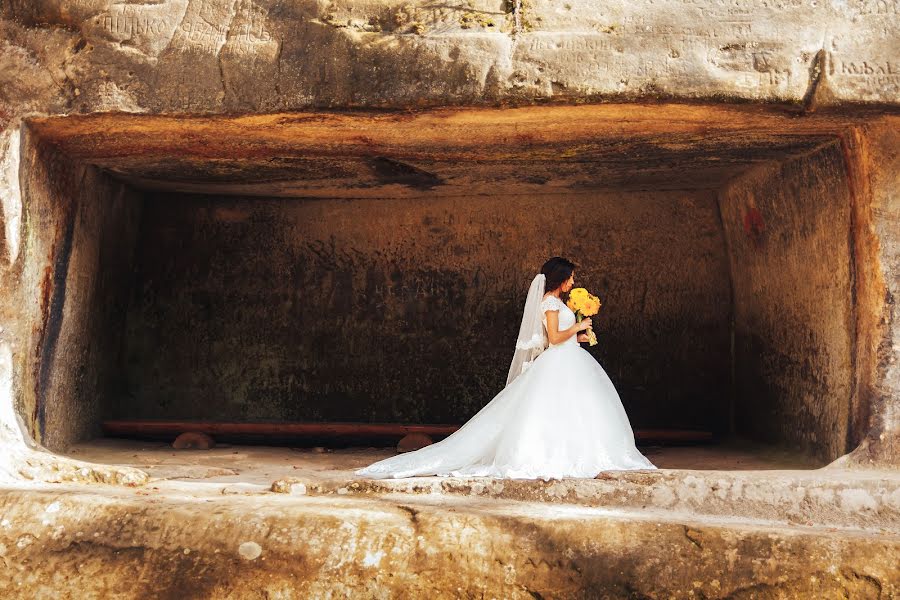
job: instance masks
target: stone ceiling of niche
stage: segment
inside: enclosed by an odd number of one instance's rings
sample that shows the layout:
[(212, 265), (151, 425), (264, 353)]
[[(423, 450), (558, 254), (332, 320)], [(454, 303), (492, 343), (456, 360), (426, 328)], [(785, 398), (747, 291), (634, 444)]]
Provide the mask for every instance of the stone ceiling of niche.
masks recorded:
[(834, 141), (837, 128), (831, 120), (776, 117), (742, 109), (699, 108), (687, 106), (645, 107), (600, 105), (587, 107), (542, 107), (504, 110), (434, 111), (418, 113), (314, 113), (234, 117), (149, 117), (137, 115), (103, 115), (34, 120), (30, 127), (43, 140), (59, 148), (68, 157), (101, 167), (142, 189), (249, 195), (353, 197), (420, 194), (424, 191), (447, 194), (608, 189), (713, 189), (754, 164), (808, 152)]

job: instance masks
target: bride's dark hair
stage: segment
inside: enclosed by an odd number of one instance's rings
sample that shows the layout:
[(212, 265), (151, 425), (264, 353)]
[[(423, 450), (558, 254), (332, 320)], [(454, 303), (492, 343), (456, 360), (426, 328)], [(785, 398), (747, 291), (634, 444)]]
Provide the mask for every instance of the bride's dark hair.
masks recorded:
[(541, 273), (545, 275), (545, 291), (550, 292), (555, 290), (561, 286), (572, 274), (577, 265), (562, 257), (552, 257), (541, 267)]

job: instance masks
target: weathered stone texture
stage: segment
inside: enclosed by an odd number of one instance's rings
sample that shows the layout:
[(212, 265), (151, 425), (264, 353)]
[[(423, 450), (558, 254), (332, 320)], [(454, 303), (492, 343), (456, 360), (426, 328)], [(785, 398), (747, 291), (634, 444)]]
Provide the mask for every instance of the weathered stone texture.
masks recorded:
[(19, 266), (22, 280), (17, 308), (24, 320), (21, 343), (29, 351), (21, 357), (20, 408), (31, 431), (46, 447), (61, 448), (75, 440), (98, 434), (103, 398), (114, 389), (128, 289), (122, 286), (129, 272), (140, 207), (139, 196), (121, 183), (114, 181), (92, 166), (75, 164), (29, 137), (22, 148), (27, 167), (22, 174), (22, 198), (26, 221), (23, 243), (28, 250)]
[[(112, 495), (68, 495), (52, 491), (9, 492), (0, 497), (0, 554), (11, 577), (0, 578), (0, 594), (73, 598), (282, 598), (345, 597), (650, 598), (733, 597), (780, 598), (890, 598), (898, 593), (897, 538), (854, 531), (768, 526), (753, 521), (666, 520), (653, 511), (622, 511), (441, 497), (438, 503), (423, 497), (392, 499), (226, 496), (217, 498), (143, 497), (125, 492)], [(27, 531), (12, 523), (31, 523)]]
[(20, 245), (22, 206), (18, 182), (20, 162), (20, 132), (16, 130), (7, 130), (0, 137), (0, 156), (2, 160), (0, 164), (0, 261), (6, 265), (14, 263), (18, 257)]
[[(55, 115), (130, 112), (157, 119), (120, 126), (113, 117), (95, 119), (61, 155), (118, 172), (137, 186), (166, 180), (169, 191), (289, 196), (412, 196), (447, 183), (480, 195), (512, 183), (531, 193), (554, 181), (564, 193), (628, 187), (633, 190), (717, 189), (750, 162), (801, 153), (825, 143), (818, 135), (841, 138), (847, 182), (850, 210), (840, 216), (854, 233), (846, 243), (851, 291), (849, 380), (832, 380), (819, 391), (833, 399), (848, 389), (848, 408), (828, 400), (828, 418), (808, 417), (831, 432), (827, 455), (838, 453), (842, 434), (850, 447), (863, 438), (866, 459), (895, 457), (897, 338), (894, 186), (897, 139), (884, 132), (860, 134), (862, 121), (883, 118), (862, 108), (895, 109), (900, 103), (897, 1), (859, 0), (848, 2), (665, 0), (651, 4), (482, 0), (437, 4), (356, 0), (322, 3), (269, 0), (169, 0), (140, 4), (93, 0), (6, 0), (0, 7), (0, 189), (0, 277), (5, 293), (0, 303), (0, 345), (13, 355), (8, 391), (31, 428), (40, 420), (39, 382), (57, 353), (66, 320), (106, 315), (79, 302), (65, 302), (67, 288), (101, 300), (107, 292), (100, 267), (78, 267), (78, 277), (67, 280), (66, 261), (104, 261), (102, 247), (129, 243), (83, 234), (105, 219), (129, 221), (120, 214), (91, 214), (70, 208), (89, 204), (62, 199), (34, 224), (51, 232), (47, 239), (36, 237), (21, 206), (18, 179), (36, 187), (40, 167), (16, 156), (22, 119)], [(739, 134), (726, 144), (716, 133), (712, 108), (662, 108), (649, 136), (633, 128), (647, 116), (620, 107), (604, 126), (605, 138), (573, 119), (537, 133), (543, 117), (521, 111), (503, 118), (420, 117), (418, 131), (402, 125), (413, 116), (394, 112), (381, 120), (392, 124), (372, 133), (377, 118), (361, 122), (349, 117), (258, 115), (313, 107), (414, 109), (422, 107), (658, 100), (746, 101), (790, 106), (798, 121), (735, 111), (730, 115)], [(112, 338), (100, 343), (62, 340), (62, 367), (96, 364)], [(179, 118), (158, 119), (157, 114), (182, 115), (246, 112), (244, 120), (197, 119), (209, 130), (222, 129), (224, 143), (196, 136)], [(87, 367), (67, 376), (88, 395), (107, 375)], [(86, 408), (82, 419), (60, 412), (71, 428), (59, 441), (86, 433), (95, 413)], [(821, 128), (809, 113), (836, 106), (848, 120)], [(470, 177), (471, 161), (485, 156), (478, 147), (491, 149), (497, 160), (478, 177)], [(473, 141), (458, 154), (441, 156), (450, 140), (468, 137)], [(308, 138), (297, 136), (296, 118), (306, 119)], [(122, 138), (103, 155), (94, 152), (118, 134)], [(112, 194), (117, 183), (96, 184), (102, 196)], [(64, 165), (76, 172), (95, 173), (83, 165)], [(55, 285), (42, 287), (48, 266)], [(680, 133), (664, 129), (681, 118)], [(846, 409), (848, 424), (833, 416)], [(338, 136), (345, 145), (333, 153)]]
[(107, 1), (10, 0), (3, 7), (12, 44), (8, 64), (29, 74), (25, 88), (12, 89), (13, 97), (45, 96), (44, 101), (62, 99), (78, 112), (108, 109), (135, 111), (272, 111), (310, 106), (465, 104), (514, 100), (647, 97), (724, 98), (801, 103), (815, 97), (820, 104), (847, 102), (897, 103), (900, 98), (900, 63), (896, 2), (891, 0), (804, 3), (799, 0), (736, 2), (725, 0), (668, 0), (653, 3), (521, 2), (488, 1), (447, 3), (346, 1), (330, 3), (220, 0), (172, 0), (157, 3), (126, 4)]
[(715, 197), (712, 193), (598, 193), (394, 198), (356, 200), (274, 199), (148, 194), (135, 264), (136, 277), (125, 342), (128, 386), (111, 408), (111, 417), (420, 422), (464, 422), (502, 389), (521, 315), (522, 296), (543, 261), (554, 254), (578, 257), (577, 282), (599, 294), (606, 304), (595, 322), (603, 343), (591, 350), (612, 376), (637, 427), (675, 427), (726, 430), (730, 318), (728, 267)]
[[(277, 419), (463, 421), (498, 391), (507, 359), (496, 337), (474, 333), (498, 326), (513, 337), (523, 287), (547, 254), (569, 254), (584, 264), (578, 277), (606, 299), (600, 330), (606, 342), (594, 350), (615, 379), (637, 426), (700, 426), (727, 432), (730, 398), (743, 398), (734, 430), (818, 452), (829, 460), (887, 430), (880, 390), (890, 355), (884, 353), (889, 296), (877, 291), (886, 269), (878, 255), (879, 213), (869, 207), (878, 168), (853, 140), (882, 135), (891, 122), (880, 113), (824, 112), (803, 117), (746, 107), (597, 105), (413, 113), (313, 113), (191, 118), (108, 115), (30, 120), (29, 131), (61, 165), (67, 160), (94, 165), (137, 190), (146, 203), (128, 331), (129, 366), (121, 370), (112, 351), (108, 368), (129, 378), (106, 378), (105, 405), (113, 416)], [(32, 187), (54, 186), (58, 207), (78, 205), (62, 166), (49, 169), (31, 152), (18, 177)], [(808, 370), (774, 367), (748, 343), (754, 304), (767, 316), (757, 324), (772, 356), (810, 362)], [(45, 277), (51, 238), (32, 244), (37, 257), (20, 271), (33, 295)], [(30, 314), (10, 312), (9, 322), (36, 335), (32, 357), (53, 323), (37, 308)], [(764, 214), (727, 212), (736, 189), (774, 212), (775, 222), (757, 222)], [(38, 415), (34, 380), (20, 388), (27, 413)], [(131, 242), (110, 240), (119, 260), (129, 263)], [(738, 318), (735, 354), (727, 346), (732, 309)], [(720, 223), (714, 196), (722, 188), (724, 222)], [(380, 340), (383, 352), (368, 352), (371, 339)], [(60, 239), (61, 220), (45, 229)], [(733, 250), (723, 244), (724, 232), (735, 238)], [(809, 327), (828, 332), (809, 341)], [(131, 284), (130, 276), (118, 279), (120, 292)], [(787, 322), (789, 313), (810, 318)], [(814, 297), (825, 289), (828, 304)]]
[(833, 459), (846, 452), (853, 370), (853, 290), (850, 242), (850, 213), (852, 205), (840, 144), (836, 142), (817, 152), (773, 166), (760, 167), (730, 182), (720, 196), (724, 227), (727, 234), (734, 297), (736, 390), (735, 429), (756, 438), (784, 442)]
[[(402, 231), (420, 246), (403, 249), (424, 265), (393, 310), (398, 320), (430, 327), (426, 300), (476, 280), (474, 264), (485, 264), (477, 298), (449, 298), (474, 310), (463, 332), (438, 321), (434, 348), (411, 335), (391, 351), (459, 353), (446, 340), (463, 338), (474, 382), (441, 412), (421, 398), (397, 408), (383, 394), (368, 410), (412, 418), (465, 418), (497, 388), (499, 336), (473, 335), (485, 323), (511, 332), (523, 283), (549, 251), (579, 255), (582, 281), (607, 296), (607, 343), (597, 351), (638, 414), (653, 412), (671, 424), (722, 419), (700, 365), (720, 378), (722, 361), (734, 365), (739, 430), (814, 449), (828, 459), (860, 444), (836, 466), (900, 465), (900, 236), (900, 122), (888, 114), (900, 107), (900, 4), (895, 0), (804, 1), (800, 0), (509, 1), (237, 0), (2, 0), (0, 15), (0, 481), (43, 480), (145, 484), (149, 476), (135, 469), (89, 465), (27, 448), (30, 433), (55, 448), (95, 431), (100, 406), (113, 404), (126, 286), (143, 187), (156, 190), (145, 232), (168, 251), (151, 261), (152, 245), (142, 243), (136, 333), (173, 307), (184, 308), (195, 329), (207, 306), (213, 323), (237, 316), (226, 343), (241, 343), (269, 301), (284, 344), (298, 296), (323, 280), (334, 290), (395, 285), (378, 236)], [(595, 589), (614, 597), (892, 597), (898, 594), (897, 539), (867, 531), (782, 528), (755, 522), (710, 524), (645, 513), (620, 520), (603, 509), (482, 505), (470, 509), (334, 497), (223, 501), (63, 495), (31, 491), (2, 493), (0, 529), (0, 596), (140, 597), (150, 585), (158, 597), (323, 596), (329, 594), (436, 596), (583, 597)], [(708, 498), (724, 516), (739, 496), (759, 514), (788, 502), (790, 519), (815, 509), (824, 523), (855, 523), (897, 508), (896, 492), (870, 496), (853, 488), (801, 489), (797, 479), (751, 485), (739, 477), (701, 487), (619, 482), (631, 498), (673, 508)], [(536, 243), (526, 233), (547, 220), (542, 195), (568, 214), (599, 200), (586, 221), (605, 234), (583, 240), (570, 221), (552, 225), (558, 240), (579, 236), (579, 243)], [(380, 310), (322, 294), (314, 307), (337, 315)], [(281, 382), (281, 365), (262, 343), (253, 359), (263, 380)], [(237, 372), (237, 360), (211, 360), (228, 345), (212, 338), (206, 357), (193, 353), (202, 368)], [(497, 242), (497, 230), (515, 238), (519, 248), (496, 261), (472, 248)], [(361, 338), (313, 326), (317, 337), (357, 356)], [(256, 264), (238, 251), (239, 242), (253, 243), (278, 259)], [(734, 306), (735, 353), (722, 350), (721, 326)], [(216, 204), (198, 212), (196, 198), (175, 212), (170, 205), (195, 193), (214, 194)], [(472, 107), (539, 104), (591, 105), (480, 112)], [(725, 187), (721, 227), (712, 222), (710, 197)], [(695, 371), (686, 389), (671, 383), (682, 359)], [(519, 201), (485, 209), (499, 188)], [(605, 105), (663, 99), (703, 105)], [(148, 285), (147, 266), (166, 266), (165, 277)], [(646, 405), (632, 381), (651, 378)], [(298, 247), (314, 269), (292, 269)], [(722, 109), (715, 102), (750, 102), (768, 106)], [(327, 243), (355, 227), (364, 229), (333, 248)], [(343, 113), (348, 108), (395, 109), (387, 113)], [(566, 484), (556, 492), (577, 496), (585, 490)], [(407, 112), (421, 107), (450, 107), (459, 111)], [(318, 414), (360, 408), (323, 405)], [(677, 397), (659, 399), (664, 381)], [(152, 343), (133, 355), (146, 363)], [(320, 399), (334, 400), (313, 377)], [(262, 287), (261, 275), (284, 286)], [(655, 382), (646, 364), (661, 365)]]
[(900, 464), (900, 345), (900, 235), (900, 118), (886, 118), (882, 127), (869, 127), (862, 131), (855, 142), (847, 144), (859, 176), (855, 179), (857, 194), (865, 196), (870, 204), (857, 220), (858, 239), (863, 240), (858, 249), (857, 281), (861, 283), (858, 293), (860, 316), (858, 328), (859, 370), (861, 412), (869, 423), (862, 443), (844, 464)]

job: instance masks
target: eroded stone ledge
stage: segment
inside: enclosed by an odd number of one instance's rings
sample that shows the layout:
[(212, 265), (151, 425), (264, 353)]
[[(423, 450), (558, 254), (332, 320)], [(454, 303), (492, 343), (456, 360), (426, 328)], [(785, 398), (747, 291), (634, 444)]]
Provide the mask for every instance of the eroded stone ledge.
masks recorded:
[(850, 476), (845, 472), (731, 472), (666, 470), (658, 472), (639, 472), (603, 473), (597, 480), (575, 479), (553, 481), (501, 480), (451, 478), (418, 478), (399, 480), (337, 480), (317, 481), (300, 478), (278, 480), (272, 484), (272, 491), (297, 494), (299, 489), (309, 496), (388, 496), (394, 499), (405, 495), (438, 497), (457, 496), (514, 501), (538, 502), (612, 508), (663, 510), (709, 516), (732, 516), (788, 524), (858, 528), (900, 532), (900, 485), (883, 473), (873, 472), (867, 476)]
[(274, 0), (179, 0), (127, 5), (106, 0), (77, 3), (42, 0), (5, 3), (3, 28), (9, 44), (7, 76), (21, 80), (14, 88), (16, 103), (33, 101), (56, 111), (200, 112), (289, 110), (311, 106), (409, 106), (613, 98), (623, 100), (656, 97), (794, 103), (808, 106), (850, 103), (897, 104), (900, 100), (900, 53), (897, 2), (867, 0), (849, 3), (754, 0), (737, 4), (726, 0), (597, 3), (588, 1), (515, 3), (492, 0), (443, 3), (355, 0), (326, 3), (285, 3)]
[(604, 592), (612, 597), (738, 597), (752, 589), (776, 596), (877, 598), (895, 595), (900, 578), (895, 559), (900, 543), (896, 535), (878, 535), (740, 524), (720, 520), (668, 517), (658, 513), (461, 498), (434, 503), (424, 496), (405, 500), (349, 497), (305, 498), (229, 496), (203, 499), (180, 496), (145, 498), (131, 492), (114, 494), (0, 491), (0, 556), (7, 567), (0, 579), (0, 594), (53, 595), (60, 598), (117, 597), (124, 598), (245, 597), (263, 592), (291, 599), (330, 595), (421, 597), (465, 596), (581, 598)]

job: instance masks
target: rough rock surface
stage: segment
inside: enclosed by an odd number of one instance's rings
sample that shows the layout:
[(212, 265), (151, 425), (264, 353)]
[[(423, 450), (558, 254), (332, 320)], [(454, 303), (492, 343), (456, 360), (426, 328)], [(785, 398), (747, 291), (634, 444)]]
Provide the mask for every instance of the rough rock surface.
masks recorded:
[[(339, 594), (435, 596), (578, 597), (586, 589), (606, 589), (611, 597), (891, 597), (898, 594), (897, 532), (874, 532), (873, 525), (898, 510), (896, 489), (855, 487), (848, 468), (880, 467), (893, 474), (900, 463), (900, 152), (900, 5), (897, 1), (683, 0), (628, 2), (467, 0), (458, 2), (223, 0), (2, 0), (0, 18), (0, 483), (0, 542), (0, 596), (139, 597), (152, 585), (157, 597), (309, 597)], [(358, 189), (372, 197), (416, 197), (443, 177), (483, 194), (514, 181), (533, 190), (552, 182), (545, 158), (557, 156), (562, 194), (578, 181), (671, 190), (699, 181), (736, 204), (723, 214), (731, 268), (750, 277), (737, 287), (736, 353), (761, 357), (751, 370), (734, 376), (759, 386), (738, 403), (751, 429), (833, 456), (853, 450), (828, 469), (849, 483), (810, 484), (797, 474), (758, 484), (739, 476), (666, 482), (633, 478), (505, 490), (517, 499), (481, 496), (480, 482), (426, 482), (390, 490), (388, 484), (314, 484), (291, 479), (260, 499), (257, 488), (217, 489), (217, 499), (200, 498), (200, 483), (154, 498), (148, 474), (132, 467), (97, 465), (54, 456), (30, 439), (59, 448), (96, 429), (102, 393), (117, 381), (103, 363), (117, 322), (105, 312), (123, 304), (105, 275), (130, 266), (117, 251), (134, 232), (134, 186), (155, 186), (181, 172), (175, 192), (223, 192), (295, 197), (300, 189), (336, 198)], [(836, 300), (826, 278), (810, 278), (789, 291), (795, 308), (808, 307), (821, 285), (833, 311), (779, 330), (781, 313), (769, 303), (790, 287), (791, 271), (815, 255), (834, 259), (814, 264), (848, 285), (850, 295)], [(470, 107), (588, 104), (606, 119), (600, 139), (577, 118), (561, 130), (535, 106), (529, 130), (521, 129), (529, 111), (471, 115)], [(804, 179), (785, 166), (760, 165), (737, 181), (737, 164), (753, 146), (760, 161), (824, 150), (829, 160), (811, 159), (813, 196), (794, 193)], [(792, 519), (811, 509), (822, 524), (806, 529), (769, 521), (734, 519), (741, 505), (758, 515), (783, 506)], [(465, 153), (466, 138), (503, 153), (472, 182), (464, 179), (478, 153)], [(849, 231), (829, 248), (831, 220), (814, 227), (819, 198)], [(756, 198), (760, 182), (785, 186), (785, 200), (801, 199), (802, 215), (774, 197)], [(39, 481), (132, 484), (139, 489), (41, 488)], [(681, 136), (658, 128), (650, 141), (639, 132), (647, 117), (680, 126)], [(430, 496), (436, 485), (475, 491), (476, 500)], [(68, 150), (49, 117), (76, 116), (63, 122), (76, 133)], [(735, 126), (724, 138), (719, 103), (759, 104), (726, 111)], [(623, 494), (662, 509), (612, 510)], [(604, 506), (555, 505), (586, 492)], [(305, 162), (302, 147), (308, 143), (329, 159)], [(766, 269), (783, 268), (781, 283), (757, 276)], [(459, 106), (456, 113), (417, 113), (421, 108)], [(424, 491), (429, 494), (386, 502), (385, 495)], [(792, 242), (793, 255), (774, 252), (776, 242)], [(704, 520), (674, 513), (704, 507)], [(641, 106), (600, 108), (612, 100)], [(464, 152), (437, 160), (452, 145)], [(622, 169), (648, 160), (653, 169)], [(563, 148), (555, 141), (585, 137)], [(116, 171), (131, 183), (109, 180)]]
[[(580, 272), (589, 287), (603, 286), (613, 296), (604, 313), (607, 341), (596, 353), (609, 369), (639, 426), (697, 426), (742, 433), (816, 452), (828, 461), (865, 444), (855, 460), (891, 463), (897, 422), (891, 403), (897, 392), (893, 287), (896, 150), (896, 117), (881, 111), (835, 110), (804, 114), (742, 106), (604, 105), (425, 111), (413, 114), (323, 113), (183, 118), (150, 115), (101, 115), (31, 120), (21, 142), (24, 159), (18, 177), (29, 217), (29, 251), (9, 267), (9, 339), (22, 339), (17, 400), (28, 430), (54, 448), (91, 434), (104, 410), (148, 418), (463, 420), (478, 410), (500, 385), (506, 350), (483, 332), (491, 324), (514, 336), (517, 291), (543, 256), (568, 251), (597, 259)], [(567, 220), (541, 225), (557, 209), (569, 214), (595, 202), (603, 206), (582, 219), (592, 233), (582, 234)], [(120, 277), (137, 265), (139, 273), (126, 340), (120, 340), (128, 292)], [(324, 157), (339, 164), (341, 177), (323, 177), (316, 166)], [(373, 316), (335, 334), (335, 322), (356, 314)], [(307, 192), (322, 199), (313, 202), (281, 201)], [(277, 177), (263, 177), (272, 161), (281, 164)], [(128, 347), (127, 361), (104, 348)], [(190, 201), (187, 192), (207, 191), (205, 199)], [(534, 235), (546, 230), (568, 245)], [(502, 204), (487, 213), (485, 196)], [(159, 188), (141, 201), (146, 185)], [(440, 386), (452, 400), (431, 393)], [(368, 351), (374, 338), (382, 351)]]
[[(654, 4), (483, 0), (445, 3), (344, 1), (320, 3), (267, 0), (166, 0), (150, 3), (44, 0), (7, 0), (0, 8), (0, 185), (3, 208), (3, 290), (38, 287), (49, 264), (53, 281), (66, 277), (58, 268), (67, 257), (66, 234), (42, 249), (47, 255), (24, 272), (20, 269), (24, 199), (17, 184), (21, 119), (43, 116), (124, 112), (175, 116), (355, 108), (411, 110), (423, 107), (624, 101), (752, 102), (795, 107), (798, 115), (827, 108), (891, 110), (900, 104), (897, 1), (859, 0), (850, 3), (782, 1), (665, 0)], [(885, 384), (897, 368), (892, 301), (896, 244), (889, 233), (896, 222), (896, 199), (892, 191), (894, 141), (850, 133), (842, 140), (858, 179), (850, 191), (863, 197), (848, 220), (861, 234), (851, 255), (858, 262), (846, 274), (869, 305), (847, 313), (860, 334), (845, 341), (849, 352), (865, 357), (864, 364), (848, 367), (841, 355), (823, 355), (829, 366), (852, 374), (808, 384), (831, 396), (827, 415), (815, 427), (832, 428), (827, 444), (806, 430), (799, 435), (831, 457), (867, 438), (865, 460), (895, 456), (896, 412), (878, 408), (896, 393), (896, 385)], [(61, 333), (54, 330), (54, 313), (65, 298), (58, 285), (46, 291), (47, 306), (30, 307), (38, 318), (21, 324), (19, 309), (43, 298), (6, 293), (0, 301), (0, 347), (13, 356), (8, 394), (21, 413), (49, 411), (20, 386), (27, 359), (12, 351), (32, 335), (41, 364), (52, 362)], [(786, 357), (766, 351), (772, 365), (780, 359), (796, 377), (790, 381), (769, 380), (763, 394), (789, 389), (813, 367), (797, 359), (805, 349), (796, 339), (776, 339), (774, 343), (798, 346)], [(370, 165), (382, 185), (411, 189), (425, 176), (414, 163)], [(222, 177), (231, 186), (234, 165), (206, 163), (207, 174)], [(280, 166), (252, 164), (244, 181), (275, 174)], [(72, 419), (82, 436), (95, 417), (85, 410)], [(134, 143), (154, 138), (147, 128), (126, 133)], [(800, 419), (816, 421), (806, 404), (790, 411)], [(127, 161), (128, 152), (106, 155), (106, 164)], [(839, 395), (850, 396), (850, 410), (834, 403)], [(353, 143), (371, 143), (360, 126)], [(878, 198), (872, 220), (867, 218), (870, 197)], [(40, 425), (26, 419), (26, 428), (43, 436)], [(141, 164), (117, 165), (140, 176)], [(157, 176), (180, 170), (185, 164), (171, 164)], [(61, 435), (53, 444), (63, 446), (73, 435)], [(629, 146), (631, 156), (640, 156), (641, 144)], [(868, 170), (868, 159), (888, 165)], [(36, 377), (48, 379), (48, 368), (40, 367)], [(672, 153), (688, 156), (675, 142)], [(616, 166), (601, 172), (605, 181)]]
[(895, 103), (900, 95), (897, 4), (889, 0), (808, 3), (797, 0), (734, 2), (719, 0), (608, 3), (483, 0), (443, 3), (353, 0), (287, 3), (276, 0), (171, 0), (142, 4), (110, 1), (8, 0), (4, 6), (6, 100), (38, 110), (162, 112), (267, 112), (311, 106), (410, 106), (601, 98), (631, 99), (652, 96), (829, 104), (846, 102)]
[(702, 519), (647, 510), (624, 510), (426, 495), (397, 498), (254, 496), (187, 497), (148, 490), (97, 491), (72, 495), (62, 490), (4, 491), (0, 498), (0, 555), (11, 577), (0, 577), (0, 595), (67, 598), (230, 598), (264, 597), (301, 598), (334, 596), (371, 597), (623, 598), (755, 597), (760, 598), (891, 598), (897, 594), (900, 580), (896, 558), (900, 543), (896, 535), (825, 527), (790, 527), (746, 518)]

